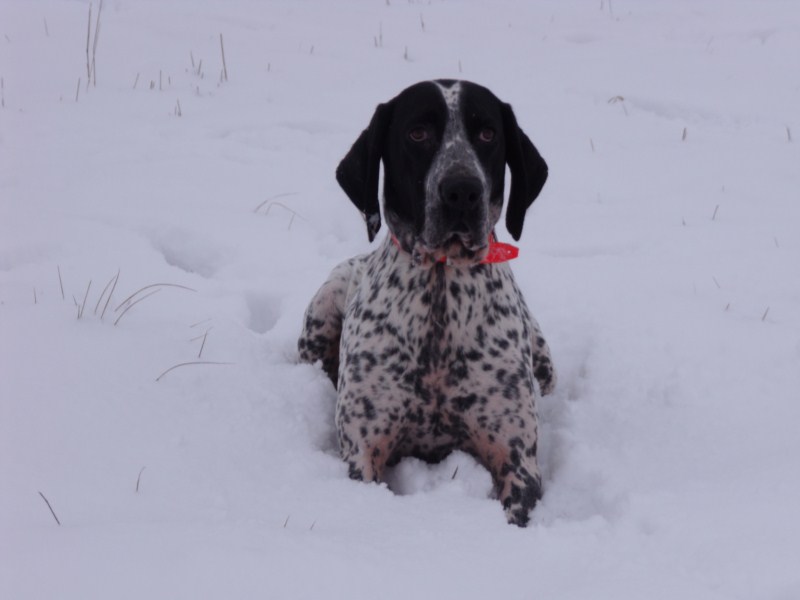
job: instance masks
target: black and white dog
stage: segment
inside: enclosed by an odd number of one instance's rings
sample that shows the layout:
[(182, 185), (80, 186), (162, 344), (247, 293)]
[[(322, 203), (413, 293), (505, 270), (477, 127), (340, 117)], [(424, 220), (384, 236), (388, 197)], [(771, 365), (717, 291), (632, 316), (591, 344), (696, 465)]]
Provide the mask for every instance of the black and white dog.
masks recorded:
[(556, 385), (549, 348), (528, 309), (506, 262), (507, 245), (497, 244), (493, 234), (503, 206), (505, 167), (511, 171), (511, 187), (506, 213), (506, 227), (514, 239), (520, 238), (526, 211), (542, 189), (547, 177), (547, 165), (519, 126), (512, 109), (484, 87), (466, 81), (438, 80), (415, 84), (377, 108), (370, 122), (337, 168), (337, 181), (365, 218), (370, 242), (381, 226), (378, 196), (380, 162), (384, 165), (384, 215), (391, 232), (376, 251), (338, 265), (310, 303), (298, 345), (302, 361), (319, 362), (338, 389), (336, 421), (341, 453), (354, 480), (380, 481), (386, 469), (408, 455), (436, 462), (457, 448), (472, 454), (490, 471), (509, 522), (524, 526), (543, 489), (537, 461), (537, 424), (535, 379), (544, 395)]

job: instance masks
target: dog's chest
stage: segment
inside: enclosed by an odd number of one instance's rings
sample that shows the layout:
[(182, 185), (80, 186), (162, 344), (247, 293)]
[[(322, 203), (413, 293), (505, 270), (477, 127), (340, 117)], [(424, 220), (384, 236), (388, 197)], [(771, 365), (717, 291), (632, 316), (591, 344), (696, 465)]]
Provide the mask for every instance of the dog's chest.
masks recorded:
[(529, 316), (506, 265), (482, 265), (466, 268), (454, 268), (439, 264), (429, 268), (416, 267), (395, 249), (384, 247), (368, 258), (345, 317), (342, 345), (345, 361), (361, 361), (366, 352), (381, 368), (377, 371), (391, 374), (391, 381), (382, 380), (381, 385), (395, 386), (433, 403), (441, 402), (470, 390), (489, 394), (502, 387), (502, 379), (511, 372), (517, 380), (532, 380)]

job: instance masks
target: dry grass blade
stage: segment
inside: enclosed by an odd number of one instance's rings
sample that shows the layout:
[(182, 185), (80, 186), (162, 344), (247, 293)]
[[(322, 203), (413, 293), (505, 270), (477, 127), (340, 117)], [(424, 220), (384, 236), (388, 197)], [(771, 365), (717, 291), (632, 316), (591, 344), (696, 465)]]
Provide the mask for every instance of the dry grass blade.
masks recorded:
[(146, 468), (147, 467), (142, 467), (137, 477), (135, 492), (137, 493), (139, 492), (141, 477), (143, 472)]
[(269, 204), (264, 212), (265, 216), (269, 215), (270, 210), (273, 206), (277, 206), (291, 213), (291, 217), (287, 228), (289, 231), (296, 217), (306, 222), (306, 219), (301, 215), (294, 210), (282, 203), (274, 201)]
[(132, 308), (140, 302), (144, 300), (161, 291), (160, 288), (145, 295), (130, 303), (120, 314), (114, 322), (114, 326), (116, 326), (125, 314)]
[(103, 319), (111, 299), (113, 296), (115, 289), (117, 285), (120, 274), (120, 270), (119, 269), (116, 276), (112, 287), (100, 316), (101, 320)]
[(90, 49), (91, 32), (92, 14), (92, 3), (90, 3), (89, 7), (87, 27), (86, 54), (86, 58), (87, 78), (91, 79)]
[(88, 284), (82, 304), (80, 305), (77, 317), (79, 319), (81, 319), (84, 313), (86, 304), (92, 283), (91, 279)]
[(622, 95), (618, 95), (609, 99), (607, 103), (612, 104), (619, 103), (622, 107), (625, 115), (628, 116), (628, 111), (625, 104), (625, 99)]
[(157, 382), (170, 372), (176, 369), (187, 366), (200, 365), (232, 365), (235, 363), (228, 362), (206, 361), (191, 361), (177, 364), (169, 368), (160, 374), (156, 379)]
[[(273, 196), (265, 200), (256, 207), (252, 212), (257, 213), (261, 208), (269, 203), (270, 206), (276, 199), (290, 196), (297, 195), (297, 192), (285, 192)], [(265, 213), (265, 214), (269, 214), (269, 205)]]
[(45, 502), (57, 524), (60, 526), (61, 524), (49, 501), (40, 490), (38, 493)]
[(95, 309), (93, 314), (96, 315), (103, 298), (108, 290), (109, 286), (114, 282), (119, 275), (119, 270), (117, 275), (112, 277), (106, 285), (97, 301)]
[(224, 81), (228, 82), (228, 75), (225, 56), (224, 45), (223, 40), (223, 36), (220, 32), (220, 41), (223, 69)]
[(94, 36), (92, 47), (92, 83), (96, 88), (96, 52), (98, 40), (100, 25), (100, 18), (102, 11), (103, 4), (103, 0), (100, 0), (97, 13)]
[(172, 287), (182, 289), (193, 292), (196, 292), (197, 290), (179, 284), (165, 283), (157, 283), (145, 286), (136, 291), (124, 300), (115, 308), (115, 312), (118, 312), (124, 305), (132, 300), (136, 296), (142, 292), (149, 289), (156, 287)]
[(204, 349), (206, 342), (208, 334), (210, 330), (207, 330), (203, 336), (201, 346), (198, 355), (198, 359), (202, 357), (202, 353)]

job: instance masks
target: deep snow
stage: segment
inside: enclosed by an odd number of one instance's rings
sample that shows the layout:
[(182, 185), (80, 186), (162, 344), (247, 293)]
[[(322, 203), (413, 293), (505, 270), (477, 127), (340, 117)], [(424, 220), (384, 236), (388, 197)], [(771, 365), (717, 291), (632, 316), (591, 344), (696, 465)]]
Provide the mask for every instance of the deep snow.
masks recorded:
[[(86, 87), (87, 2), (5, 0), (0, 6), (0, 479), (0, 598), (662, 598), (784, 600), (800, 598), (800, 312), (800, 60), (800, 11), (794, 1), (477, 1), (104, 1), (96, 54), (96, 86)], [(462, 77), (487, 85), (509, 103), (550, 166), (550, 181), (528, 215), (515, 274), (553, 349), (560, 387), (540, 403), (545, 496), (525, 531), (507, 525), (486, 471), (461, 453), (434, 467), (407, 460), (392, 473), (391, 488), (351, 482), (337, 456), (332, 421), (335, 393), (321, 370), (297, 363), (295, 345), (305, 304), (336, 262), (369, 249), (362, 221), (335, 183), (333, 169), (380, 103), (410, 83), (432, 77)], [(114, 309), (129, 295), (150, 284), (168, 284), (124, 313)], [(104, 317), (103, 288), (119, 270), (119, 280)], [(221, 82), (220, 33), (224, 36), (228, 81)], [(175, 364), (199, 360), (220, 363), (180, 367), (157, 378)], [(62, 525), (57, 526), (39, 492), (49, 500)]]

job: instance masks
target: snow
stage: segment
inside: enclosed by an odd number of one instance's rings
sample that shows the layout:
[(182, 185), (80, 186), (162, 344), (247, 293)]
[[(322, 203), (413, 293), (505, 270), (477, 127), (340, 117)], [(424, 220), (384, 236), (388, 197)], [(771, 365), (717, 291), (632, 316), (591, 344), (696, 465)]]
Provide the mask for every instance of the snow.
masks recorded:
[[(792, 1), (496, 1), (104, 1), (96, 54), (96, 86), (86, 87), (87, 1), (9, 0), (0, 4), (0, 442), (0, 597), (5, 598), (661, 598), (787, 600), (800, 597), (800, 435), (800, 278), (800, 202), (800, 78), (800, 13)], [(519, 121), (549, 163), (551, 178), (529, 212), (514, 272), (554, 352), (560, 387), (539, 404), (545, 495), (526, 530), (507, 525), (485, 470), (461, 452), (434, 466), (406, 460), (392, 472), (389, 487), (351, 482), (337, 454), (332, 418), (335, 393), (320, 369), (298, 363), (295, 346), (305, 305), (335, 263), (369, 249), (362, 220), (337, 186), (332, 171), (379, 104), (418, 79), (459, 77), (485, 84), (514, 106)], [(158, 291), (121, 315), (123, 299), (152, 283)], [(228, 81), (221, 81), (220, 33), (224, 38)], [(120, 272), (106, 313), (103, 288)], [(62, 525), (57, 525), (39, 491), (49, 500)]]

